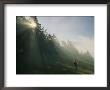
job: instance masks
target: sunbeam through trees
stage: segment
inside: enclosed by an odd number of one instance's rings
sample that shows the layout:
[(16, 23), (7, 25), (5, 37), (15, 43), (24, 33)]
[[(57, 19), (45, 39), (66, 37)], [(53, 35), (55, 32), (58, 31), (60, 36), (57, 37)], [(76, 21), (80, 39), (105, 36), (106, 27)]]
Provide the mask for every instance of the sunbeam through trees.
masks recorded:
[[(88, 51), (83, 53), (79, 52), (71, 40), (65, 41), (59, 41), (59, 40), (55, 34), (50, 34), (39, 22), (37, 17), (35, 16), (17, 16), (16, 19), (16, 74), (94, 74), (94, 57)], [(63, 32), (62, 33), (63, 35)]]

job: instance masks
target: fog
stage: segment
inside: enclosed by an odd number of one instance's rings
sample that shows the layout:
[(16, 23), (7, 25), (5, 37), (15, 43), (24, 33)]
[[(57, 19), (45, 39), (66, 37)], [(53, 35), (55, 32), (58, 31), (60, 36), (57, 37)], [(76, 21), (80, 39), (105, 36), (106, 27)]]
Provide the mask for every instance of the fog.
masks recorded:
[(68, 40), (73, 42), (73, 45), (77, 48), (79, 52), (83, 53), (88, 51), (94, 58), (94, 17), (92, 16), (51, 16), (53, 17), (49, 16), (39, 16), (37, 17), (39, 22), (42, 26), (43, 27), (48, 30), (46, 31), (51, 34), (54, 34), (57, 38), (59, 41), (63, 41), (67, 42)]
[[(93, 30), (94, 25), (93, 20), (94, 22), (93, 17), (43, 17), (29, 16), (30, 17), (24, 16), (17, 16), (16, 19), (16, 74), (93, 74), (94, 72), (94, 55), (93, 50), (94, 52), (94, 28)], [(47, 32), (46, 30), (47, 28)]]

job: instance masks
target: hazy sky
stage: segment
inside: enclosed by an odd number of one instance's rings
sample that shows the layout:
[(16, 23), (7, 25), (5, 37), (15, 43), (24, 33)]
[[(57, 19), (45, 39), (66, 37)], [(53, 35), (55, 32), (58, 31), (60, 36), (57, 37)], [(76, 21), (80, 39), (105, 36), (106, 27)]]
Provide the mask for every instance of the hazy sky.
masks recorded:
[(73, 42), (74, 46), (81, 52), (84, 52), (89, 51), (92, 56), (94, 56), (94, 17), (92, 16), (41, 16), (37, 17), (39, 22), (43, 28), (44, 27), (46, 30), (47, 28), (47, 32), (52, 34), (56, 34), (55, 35), (60, 41), (64, 40), (65, 41), (69, 40)]

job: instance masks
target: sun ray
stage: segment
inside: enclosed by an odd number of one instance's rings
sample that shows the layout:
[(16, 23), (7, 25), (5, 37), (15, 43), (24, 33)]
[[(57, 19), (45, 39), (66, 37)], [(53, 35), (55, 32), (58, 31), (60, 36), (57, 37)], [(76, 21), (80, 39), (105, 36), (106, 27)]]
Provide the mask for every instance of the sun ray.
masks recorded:
[(34, 19), (28, 16), (25, 17), (26, 21), (25, 20), (23, 24), (33, 29), (37, 27), (37, 23), (33, 20)]

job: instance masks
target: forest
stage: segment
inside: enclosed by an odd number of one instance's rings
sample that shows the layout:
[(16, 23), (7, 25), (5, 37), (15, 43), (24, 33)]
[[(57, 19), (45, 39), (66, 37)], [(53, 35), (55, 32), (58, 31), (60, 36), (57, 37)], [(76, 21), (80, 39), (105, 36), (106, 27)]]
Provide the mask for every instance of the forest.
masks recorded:
[(72, 42), (73, 41), (68, 40), (67, 42), (63, 41), (59, 41), (56, 36), (57, 35), (51, 34), (49, 34), (45, 28), (46, 27), (42, 27), (42, 26), (38, 21), (37, 17), (35, 16), (16, 16), (16, 74), (94, 74), (94, 59), (90, 54), (88, 51), (84, 53), (79, 52), (75, 47)]

